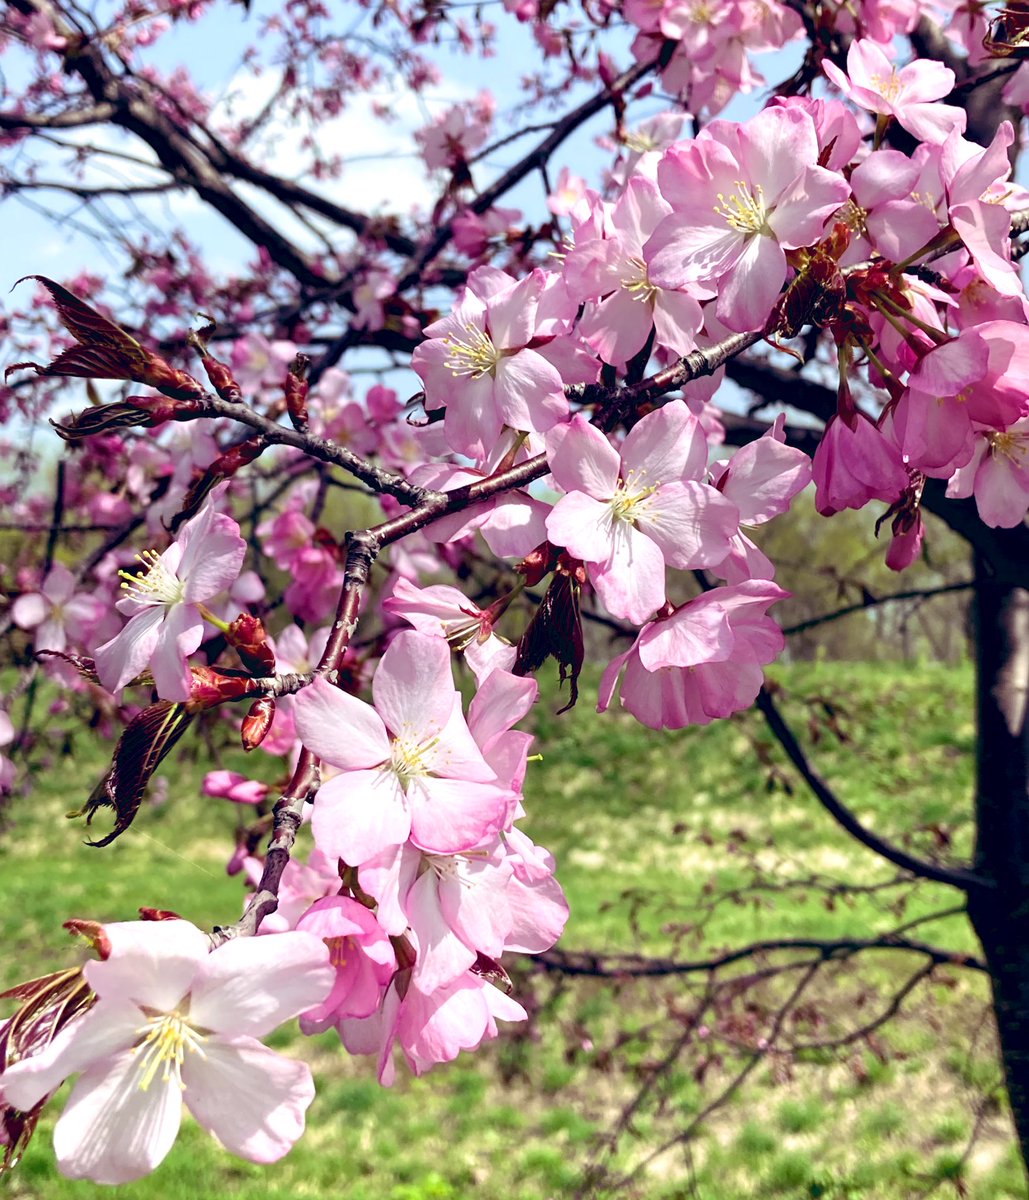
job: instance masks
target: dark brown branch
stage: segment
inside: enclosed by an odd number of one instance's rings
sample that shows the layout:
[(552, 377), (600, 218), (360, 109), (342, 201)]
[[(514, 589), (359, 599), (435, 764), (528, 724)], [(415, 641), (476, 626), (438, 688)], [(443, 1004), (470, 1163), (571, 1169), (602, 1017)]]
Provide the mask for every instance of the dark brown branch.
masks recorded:
[(918, 940), (885, 934), (877, 938), (854, 938), (824, 939), (799, 937), (763, 940), (707, 959), (679, 960), (630, 954), (603, 955), (590, 952), (552, 949), (532, 958), (547, 970), (565, 975), (601, 978), (659, 978), (716, 972), (736, 963), (776, 953), (814, 951), (825, 961), (844, 959), (865, 951), (894, 950), (925, 956), (931, 965), (948, 965), (986, 973), (987, 964), (978, 957), (940, 947)]
[(345, 447), (326, 439), (282, 425), (247, 406), (224, 400), (212, 394), (207, 394), (204, 401), (209, 414), (237, 421), (261, 432), (269, 443), (289, 446), (302, 451), (310, 457), (342, 468), (369, 486), (374, 492), (392, 495), (406, 504), (423, 506), (429, 503), (439, 504), (442, 494), (413, 485), (401, 475), (373, 465)]
[(53, 113), (24, 113), (0, 112), (0, 129), (54, 129), (73, 128), (109, 122), (115, 114), (115, 105), (108, 103), (102, 103), (90, 107)]
[(919, 877), (952, 886), (969, 893), (987, 891), (996, 886), (991, 880), (966, 869), (946, 867), (917, 858), (866, 828), (813, 768), (768, 690), (762, 686), (756, 702), (770, 729), (811, 791), (828, 813), (852, 836), (879, 856)]
[(891, 593), (877, 597), (871, 596), (828, 613), (802, 621), (794, 625), (782, 628), (785, 635), (798, 634), (856, 613), (891, 602), (904, 600), (923, 599), (965, 591), (974, 587), (974, 583), (970, 581), (944, 585), (936, 588), (916, 589)]

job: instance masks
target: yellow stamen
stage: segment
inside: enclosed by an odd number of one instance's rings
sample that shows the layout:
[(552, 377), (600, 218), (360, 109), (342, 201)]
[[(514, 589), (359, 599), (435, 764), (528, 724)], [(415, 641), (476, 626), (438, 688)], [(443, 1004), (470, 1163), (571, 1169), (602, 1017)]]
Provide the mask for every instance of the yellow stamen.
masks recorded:
[(146, 569), (142, 575), (136, 575), (121, 569), (118, 573), (122, 580), (121, 588), (128, 593), (130, 598), (139, 602), (173, 604), (182, 602), (186, 583), (167, 570), (161, 561), (161, 557), (156, 550), (148, 549), (134, 556)]
[(178, 1013), (170, 1013), (152, 1018), (140, 1031), (143, 1039), (133, 1048), (133, 1055), (140, 1055), (138, 1087), (145, 1092), (160, 1071), (162, 1082), (168, 1082), (173, 1077), (182, 1088), (181, 1069), (187, 1051), (194, 1052), (206, 1057), (202, 1045), (206, 1039), (191, 1028)]
[(474, 326), (465, 325), (466, 340), (461, 340), (449, 335), (444, 338), (444, 344), (448, 347), (450, 355), (443, 364), (457, 377), (469, 377), (476, 380), (486, 374), (494, 375), (497, 366), (502, 356), (486, 332)]
[(748, 185), (744, 180), (736, 180), (735, 185), (740, 191), (731, 193), (727, 198), (722, 192), (717, 194), (719, 204), (714, 207), (715, 213), (722, 217), (731, 228), (746, 234), (758, 234), (773, 235), (767, 221), (767, 211), (763, 196), (763, 189), (761, 185)]
[(646, 263), (640, 258), (632, 256), (628, 261), (633, 270), (624, 277), (621, 282), (621, 287), (630, 293), (633, 299), (646, 303), (652, 300), (659, 290), (649, 280)]

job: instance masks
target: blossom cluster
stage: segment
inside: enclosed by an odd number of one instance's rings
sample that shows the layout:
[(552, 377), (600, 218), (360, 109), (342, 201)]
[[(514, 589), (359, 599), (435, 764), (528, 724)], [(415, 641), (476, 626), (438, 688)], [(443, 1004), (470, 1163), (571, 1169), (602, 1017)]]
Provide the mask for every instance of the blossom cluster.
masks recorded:
[[(311, 1074), (267, 1051), (258, 1040), (295, 1015), (309, 1035), (334, 1028), (350, 1053), (375, 1055), (380, 1081), (393, 1081), (397, 1051), (417, 1075), (497, 1035), (498, 1023), (527, 1016), (508, 990), (503, 955), (547, 952), (569, 916), (552, 857), (519, 827), (535, 807), (530, 760), (534, 670), (551, 654), (576, 693), (585, 655), (584, 613), (623, 638), (599, 665), (598, 711), (619, 707), (655, 730), (706, 724), (750, 706), (785, 639), (769, 609), (787, 596), (757, 533), (811, 483), (822, 515), (881, 502), (893, 524), (887, 564), (902, 570), (922, 551), (922, 492), (936, 480), (952, 499), (973, 499), (987, 526), (1014, 527), (1029, 513), (1029, 306), (1011, 249), (1012, 215), (1029, 209), (1029, 194), (1010, 178), (1014, 128), (1004, 121), (988, 146), (970, 140), (950, 67), (922, 59), (897, 66), (894, 38), (911, 31), (923, 6), (899, 0), (841, 9), (847, 63), (823, 63), (823, 97), (781, 96), (746, 120), (711, 119), (696, 136), (682, 137), (683, 112), (661, 113), (623, 142), (602, 192), (563, 170), (547, 203), (559, 250), (536, 255), (514, 209), (455, 209), (451, 230), (464, 281), (449, 312), (428, 311), (398, 294), (404, 274), (382, 227), (352, 278), (352, 335), (410, 342), (421, 407), (409, 421), (397, 392), (380, 380), (360, 397), (353, 379), (333, 365), (308, 390), (303, 327), (286, 337), (236, 336), (225, 364), (194, 334), (210, 387), (168, 363), (60, 285), (39, 280), (76, 344), (55, 340), (40, 377), (116, 378), (151, 388), (57, 425), (80, 448), (61, 500), (96, 532), (131, 525), (138, 510), (151, 547), (134, 554), (120, 537), (79, 572), (53, 556), (12, 565), (10, 622), (70, 693), (93, 697), (100, 728), (126, 723), (113, 768), (84, 811), (111, 803), (120, 834), (134, 818), (150, 775), (189, 722), (211, 712), (303, 788), (299, 798), (269, 779), (214, 769), (204, 791), (277, 820), (291, 798), (307, 860), (296, 853), (275, 880), (277, 909), (253, 933), (216, 946), (185, 921), (103, 925), (84, 1011), (0, 1064), (3, 1105), (28, 1114), (71, 1075), (80, 1075), (54, 1135), (63, 1171), (107, 1183), (138, 1177), (164, 1158), (186, 1107), (229, 1148), (258, 1162), (279, 1158), (302, 1132)], [(760, 80), (751, 57), (802, 35), (798, 13), (775, 0), (625, 1), (639, 63), (662, 53), (661, 79), (691, 113), (713, 115)], [(814, 459), (793, 443), (782, 411), (728, 453), (729, 416), (713, 404), (729, 353), (765, 342), (754, 361), (792, 380), (775, 358), (805, 328), (814, 334), (802, 364), (829, 398)], [(439, 214), (465, 192), (494, 120), (487, 94), (451, 107), (417, 136), (426, 166), (449, 177)], [(349, 467), (369, 486), (377, 594), (328, 512), (330, 465)], [(229, 864), (263, 894), (268, 864), (243, 837)], [(41, 55), (59, 51), (52, 22), (17, 20), (18, 35)], [(261, 416), (246, 438), (212, 396)], [(181, 84), (170, 107), (195, 119), (205, 106)], [(539, 4), (506, 4), (548, 41)], [(41, 499), (10, 497), (27, 523), (47, 519)], [(268, 428), (285, 412), (296, 436), (274, 449)], [(174, 287), (171, 266), (148, 263), (154, 287)], [(0, 748), (21, 740), (0, 706)], [(0, 791), (16, 786), (14, 767), (0, 756)], [(953, 38), (983, 41), (958, 23)], [(246, 475), (260, 454), (268, 474)]]

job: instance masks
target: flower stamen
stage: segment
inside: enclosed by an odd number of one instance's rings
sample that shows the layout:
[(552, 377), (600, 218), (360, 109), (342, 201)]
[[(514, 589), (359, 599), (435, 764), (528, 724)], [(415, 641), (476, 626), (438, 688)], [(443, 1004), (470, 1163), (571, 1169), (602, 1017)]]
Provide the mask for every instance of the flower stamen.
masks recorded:
[(125, 570), (119, 570), (118, 574), (123, 580), (121, 587), (131, 599), (141, 603), (170, 605), (179, 603), (184, 599), (185, 581), (179, 579), (166, 568), (158, 552), (150, 548), (134, 556), (146, 568), (143, 574), (135, 575)]
[(206, 1039), (191, 1028), (178, 1013), (169, 1013), (151, 1019), (140, 1030), (143, 1039), (133, 1048), (132, 1055), (140, 1055), (138, 1087), (145, 1092), (160, 1071), (162, 1082), (167, 1082), (174, 1077), (180, 1088), (184, 1088), (181, 1078), (181, 1069), (187, 1051), (206, 1056), (202, 1046)]

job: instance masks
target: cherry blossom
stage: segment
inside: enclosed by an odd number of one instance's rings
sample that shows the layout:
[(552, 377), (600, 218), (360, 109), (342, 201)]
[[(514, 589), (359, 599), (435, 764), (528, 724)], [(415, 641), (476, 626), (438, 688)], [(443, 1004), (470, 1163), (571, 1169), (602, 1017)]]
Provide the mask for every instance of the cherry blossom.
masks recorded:
[(164, 1159), (178, 1134), (183, 1100), (196, 1119), (234, 1153), (255, 1162), (273, 1162), (286, 1153), (304, 1130), (304, 1112), (315, 1095), (309, 1069), (265, 1048), (258, 1039), (328, 995), (334, 976), (323, 941), (304, 932), (230, 941), (212, 952), (208, 936), (186, 921), (134, 922), (103, 926), (109, 953), (105, 960), (89, 962), (83, 970), (98, 1002), (70, 1024), (40, 1053), (12, 1064), (0, 1079), (6, 1101), (27, 1111), (71, 1074), (81, 1073), (54, 1131), (55, 1150), (62, 1174), (108, 1184), (125, 1183), (149, 1173)]
[(826, 58), (822, 68), (831, 81), (857, 105), (883, 117), (892, 117), (918, 139), (927, 143), (941, 143), (953, 129), (964, 133), (966, 119), (965, 110), (933, 102), (950, 93), (955, 83), (954, 72), (940, 62), (920, 58), (899, 69), (889, 59), (882, 46), (869, 39), (856, 39), (850, 43), (847, 59), (847, 74)]
[(209, 503), (183, 527), (178, 539), (161, 554), (149, 549), (138, 557), (145, 570), (140, 576), (122, 572), (125, 596), (116, 607), (131, 618), (119, 634), (95, 649), (94, 656), (102, 684), (116, 693), (149, 666), (159, 694), (168, 700), (186, 700), (190, 693), (189, 655), (198, 648), (203, 636), (203, 618), (200, 606), (230, 585), (237, 577), (246, 552), (246, 544), (240, 536), (236, 523)]
[(342, 857), (350, 866), (358, 866), (388, 847), (403, 844), (409, 836), (420, 848), (437, 853), (454, 853), (467, 849), (505, 825), (511, 802), (469, 732), (462, 713), (460, 696), (454, 689), (448, 642), (413, 630), (399, 633), (381, 659), (372, 682), (374, 708), (318, 678), (296, 698), (295, 721), (301, 740), (315, 754), (341, 772), (322, 786), (311, 823), (317, 843), (324, 852)]
[(550, 539), (587, 563), (590, 577), (607, 609), (617, 616), (641, 623), (665, 602), (665, 564), (681, 568), (715, 566), (725, 558), (740, 521), (737, 508), (714, 490), (696, 479), (706, 465), (707, 445), (699, 423), (685, 404), (674, 402), (643, 418), (627, 436), (619, 452), (580, 414), (547, 438), (548, 456), (554, 479), (566, 492), (546, 521)]
[(704, 725), (752, 705), (763, 682), (763, 666), (778, 656), (785, 643), (780, 629), (767, 614), (767, 607), (790, 594), (770, 581), (752, 580), (729, 587), (713, 589), (644, 628), (633, 647), (612, 661), (601, 679), (598, 712), (607, 711), (620, 681), (620, 703), (642, 723), (656, 729), (677, 729), (689, 725)]
[[(464, 295), (449, 315), (427, 327), (428, 340), (415, 349), (411, 363), (425, 383), (427, 409), (445, 408), (444, 427), (449, 447), (459, 453), (485, 458), (505, 424), (516, 430), (544, 432), (564, 419), (569, 411), (561, 371), (532, 343), (542, 316), (541, 308), (548, 283), (545, 273), (539, 270), (519, 281), (492, 267), (481, 267), (471, 274)], [(574, 306), (565, 303), (563, 315), (567, 323), (574, 314)]]
[(732, 330), (758, 329), (764, 322), (787, 275), (785, 250), (816, 243), (828, 218), (849, 198), (850, 190), (843, 177), (818, 165), (819, 147), (812, 117), (796, 108), (767, 108), (746, 123), (712, 122), (695, 141), (680, 143), (667, 151), (658, 168), (658, 183), (674, 211), (660, 223), (644, 250), (651, 284), (676, 290), (696, 283), (717, 287), (717, 316)]
[(25, 593), (15, 600), (11, 609), (11, 619), (22, 629), (35, 630), (34, 647), (36, 651), (48, 650), (62, 652), (70, 646), (84, 647), (90, 643), (106, 614), (106, 609), (101, 600), (90, 592), (78, 590), (78, 582), (66, 566), (56, 562), (51, 568), (38, 592)]

